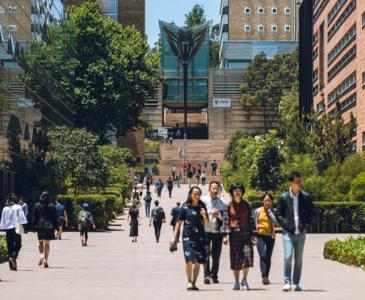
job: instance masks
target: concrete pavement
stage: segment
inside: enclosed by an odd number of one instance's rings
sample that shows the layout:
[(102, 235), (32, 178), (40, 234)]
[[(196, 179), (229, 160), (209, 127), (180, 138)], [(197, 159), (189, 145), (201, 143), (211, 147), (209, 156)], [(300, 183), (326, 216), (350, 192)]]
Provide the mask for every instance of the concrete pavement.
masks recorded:
[[(31, 233), (23, 237), (23, 247), (18, 264), (19, 272), (9, 272), (7, 264), (0, 265), (0, 296), (1, 300), (65, 299), (69, 300), (126, 299), (175, 299), (217, 299), (221, 297), (225, 299), (317, 299), (324, 300), (349, 298), (353, 300), (365, 299), (365, 271), (323, 259), (323, 245), (326, 240), (346, 237), (346, 235), (307, 235), (302, 281), (303, 293), (285, 293), (281, 291), (283, 274), (282, 267), (282, 248), (281, 235), (277, 235), (277, 241), (274, 251), (270, 279), (272, 284), (266, 287), (261, 284), (257, 251), (255, 251), (255, 266), (249, 276), (250, 291), (232, 291), (233, 280), (229, 266), (228, 247), (223, 248), (220, 273), (220, 285), (204, 285), (202, 268), (198, 284), (201, 292), (187, 292), (183, 257), (181, 244), (177, 253), (171, 254), (168, 250), (168, 243), (172, 234), (169, 216), (162, 230), (161, 240), (159, 244), (155, 243), (153, 228), (148, 227), (148, 219), (143, 217), (141, 221), (139, 243), (131, 243), (126, 216), (121, 216), (111, 227), (112, 231), (105, 233), (91, 233), (88, 248), (81, 247), (78, 234), (65, 232), (62, 241), (53, 241), (51, 245), (50, 268), (46, 269), (37, 266), (38, 259), (36, 235)], [(167, 190), (163, 191), (162, 205), (168, 216), (177, 199), (182, 202), (186, 199), (187, 186), (173, 190), (173, 199), (167, 199)], [(145, 213), (141, 208), (141, 217)]]

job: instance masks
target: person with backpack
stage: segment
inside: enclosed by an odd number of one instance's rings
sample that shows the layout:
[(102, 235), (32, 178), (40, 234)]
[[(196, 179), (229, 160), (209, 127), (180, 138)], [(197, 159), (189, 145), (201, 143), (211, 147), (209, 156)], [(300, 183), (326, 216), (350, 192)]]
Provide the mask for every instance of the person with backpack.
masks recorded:
[(176, 207), (172, 208), (171, 213), (171, 220), (170, 224), (173, 228), (173, 232), (175, 231), (175, 227), (178, 220), (179, 215), (181, 210), (181, 204), (182, 203), (178, 202), (176, 203)]
[(137, 192), (137, 187), (135, 187), (133, 193), (132, 191), (131, 199), (132, 205), (136, 205), (138, 209), (140, 206), (140, 196), (138, 190)]
[(193, 176), (193, 173), (190, 167), (187, 172), (187, 177), (189, 188), (191, 188), (191, 180)]
[(55, 239), (55, 230), (57, 230), (59, 225), (57, 212), (55, 206), (51, 201), (49, 193), (45, 191), (41, 194), (39, 202), (35, 204), (33, 214), (33, 223), (36, 229), (39, 243), (39, 247), (40, 257), (38, 265), (47, 268), (49, 267), (48, 261), (50, 250), (50, 241)]
[(21, 207), (18, 203), (17, 197), (14, 193), (10, 193), (7, 198), (6, 205), (3, 209), (1, 218), (0, 229), (5, 230), (6, 232), (7, 250), (9, 266), (11, 271), (17, 271), (17, 260), (20, 250), (22, 246), (22, 239), (21, 235), (24, 231), (23, 225), (27, 224), (27, 220)]
[(212, 176), (216, 176), (217, 175), (217, 171), (218, 165), (216, 161), (217, 160), (213, 160), (213, 162), (211, 164), (212, 172)]
[(169, 177), (169, 179), (167, 181), (167, 186), (169, 197), (170, 199), (172, 196), (172, 192), (174, 183), (173, 185), (173, 181), (171, 177)]
[(197, 169), (195, 174), (196, 180), (196, 185), (199, 185), (200, 181), (201, 174), (201, 170), (199, 169)]
[(161, 195), (164, 185), (161, 179), (160, 179), (156, 182), (155, 186), (158, 197), (161, 198)]
[(152, 199), (151, 192), (149, 191), (147, 191), (147, 193), (144, 198), (144, 202), (145, 208), (146, 217), (150, 217), (150, 211)]
[(202, 184), (204, 187), (206, 184), (207, 175), (205, 171), (202, 171), (201, 176), (200, 175)]
[(146, 177), (146, 189), (148, 193), (150, 191), (151, 179), (149, 175), (149, 173)]
[(88, 203), (84, 203), (80, 212), (79, 211), (78, 220), (80, 235), (80, 237), (82, 246), (86, 247), (87, 246), (88, 238), (88, 234), (91, 227), (94, 231), (96, 228), (95, 223), (92, 215), (90, 211), (90, 207)]
[(150, 223), (149, 225), (151, 226), (153, 221), (154, 230), (155, 230), (156, 243), (159, 243), (160, 235), (163, 222), (164, 224), (165, 222), (165, 213), (162, 207), (159, 206), (159, 201), (157, 200), (154, 202), (155, 206), (152, 210), (151, 214)]

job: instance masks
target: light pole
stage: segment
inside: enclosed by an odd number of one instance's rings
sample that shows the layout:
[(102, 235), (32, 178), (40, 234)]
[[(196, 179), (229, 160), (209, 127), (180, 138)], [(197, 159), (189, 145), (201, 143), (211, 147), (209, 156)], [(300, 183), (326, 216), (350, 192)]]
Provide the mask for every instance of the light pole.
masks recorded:
[[(205, 24), (189, 28), (182, 28), (170, 23), (159, 21), (161, 32), (165, 37), (170, 47), (183, 67), (183, 75), (184, 97), (184, 156), (183, 154), (184, 164), (187, 163), (187, 116), (188, 104), (187, 106), (188, 98), (188, 70), (189, 64), (193, 59), (199, 50), (202, 44), (206, 38), (209, 31), (209, 24)], [(184, 176), (184, 184), (185, 182), (186, 173)]]

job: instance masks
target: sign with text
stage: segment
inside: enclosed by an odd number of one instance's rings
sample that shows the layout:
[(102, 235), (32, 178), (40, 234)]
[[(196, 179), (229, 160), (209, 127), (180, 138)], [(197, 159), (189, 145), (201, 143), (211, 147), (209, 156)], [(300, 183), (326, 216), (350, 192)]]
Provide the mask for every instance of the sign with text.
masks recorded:
[(213, 101), (213, 107), (216, 108), (230, 108), (231, 106), (231, 99), (227, 98), (214, 98)]

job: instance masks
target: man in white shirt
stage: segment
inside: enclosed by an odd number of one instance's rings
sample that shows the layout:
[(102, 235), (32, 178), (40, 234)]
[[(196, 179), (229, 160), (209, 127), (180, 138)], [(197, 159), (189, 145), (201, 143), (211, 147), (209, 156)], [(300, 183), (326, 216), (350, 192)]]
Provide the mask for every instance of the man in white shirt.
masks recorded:
[(9, 263), (10, 270), (15, 271), (17, 270), (17, 264), (16, 260), (20, 251), (21, 247), (21, 232), (23, 232), (23, 225), (27, 224), (27, 221), (21, 206), (17, 204), (18, 200), (16, 194), (10, 193), (7, 199), (6, 205), (3, 210), (1, 219), (0, 224), (0, 229), (6, 231), (7, 246)]
[[(222, 247), (223, 237), (220, 232), (220, 228), (222, 225), (223, 217), (223, 213), (227, 208), (226, 204), (219, 196), (220, 182), (212, 181), (209, 186), (209, 195), (202, 197), (202, 201), (205, 203), (207, 210), (210, 223), (206, 228), (206, 236), (207, 242), (206, 246), (207, 254), (207, 259), (205, 265), (205, 277), (204, 284), (219, 283), (218, 278), (219, 264)], [(210, 255), (212, 258), (212, 267), (210, 264)]]

